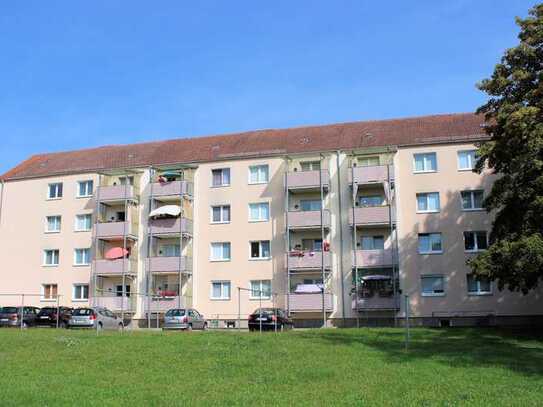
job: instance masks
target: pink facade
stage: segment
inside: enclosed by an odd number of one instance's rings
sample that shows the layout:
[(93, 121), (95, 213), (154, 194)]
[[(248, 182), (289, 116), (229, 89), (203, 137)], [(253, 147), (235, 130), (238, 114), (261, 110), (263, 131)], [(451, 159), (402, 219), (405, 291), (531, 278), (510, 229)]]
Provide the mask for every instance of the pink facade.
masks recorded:
[(129, 199), (134, 198), (134, 187), (130, 185), (112, 185), (110, 186), (102, 186), (98, 187), (96, 193), (96, 197), (101, 201), (109, 201)]
[[(356, 267), (377, 267), (392, 266), (392, 250), (389, 248), (382, 250), (356, 250)], [(355, 264), (353, 259), (353, 265)]]
[[(320, 227), (321, 225), (321, 211), (288, 211), (288, 226), (291, 227), (301, 228)], [(323, 220), (324, 226), (328, 227), (330, 224), (330, 212), (327, 210), (323, 210)]]
[(170, 181), (172, 182), (158, 183), (154, 183), (151, 185), (152, 191), (152, 195), (156, 197), (162, 196), (175, 195), (191, 195), (192, 191), (191, 184), (186, 181)]
[(394, 176), (394, 171), (393, 166), (379, 165), (380, 166), (354, 167), (351, 175), (351, 171), (349, 171), (349, 183), (353, 183), (353, 175), (354, 177), (354, 182), (358, 184), (364, 184), (381, 183), (389, 179), (389, 172), (391, 180)]
[(324, 169), (320, 171), (320, 176), (318, 170), (314, 171), (308, 171), (288, 172), (286, 176), (287, 187), (290, 189), (301, 188), (299, 189), (310, 188), (320, 188), (321, 182), (324, 186), (328, 187), (330, 180), (329, 171)]
[(151, 272), (160, 273), (176, 273), (180, 271), (190, 271), (192, 268), (192, 259), (183, 256), (181, 257), (151, 257), (147, 259), (147, 270)]
[(150, 233), (155, 234), (178, 234), (182, 232), (185, 233), (192, 233), (192, 221), (188, 219), (184, 218), (165, 218), (163, 219), (152, 219), (149, 221), (150, 227)]
[[(322, 267), (323, 257), (323, 252), (304, 252), (304, 256), (298, 256), (288, 255), (288, 267), (293, 270), (300, 269), (319, 269)], [(330, 268), (330, 252), (324, 252), (324, 264), (325, 268)]]
[[(322, 294), (318, 293), (314, 294), (288, 294), (288, 302), (290, 311), (297, 312), (317, 312), (322, 309)], [(329, 311), (333, 310), (333, 294), (324, 293), (324, 300), (325, 310)]]
[[(352, 226), (353, 222), (353, 215), (357, 225), (378, 225), (389, 224), (390, 215), (388, 206), (377, 206), (373, 207), (354, 207), (354, 215), (352, 208), (348, 210), (349, 214), (349, 221)], [(394, 210), (392, 210), (393, 221), (395, 219), (394, 214)]]

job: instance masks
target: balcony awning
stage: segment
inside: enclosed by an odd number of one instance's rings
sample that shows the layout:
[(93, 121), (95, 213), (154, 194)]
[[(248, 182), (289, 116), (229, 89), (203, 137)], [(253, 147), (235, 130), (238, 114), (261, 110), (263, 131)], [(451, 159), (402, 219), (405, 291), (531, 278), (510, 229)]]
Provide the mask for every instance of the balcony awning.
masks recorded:
[(166, 171), (161, 174), (164, 177), (170, 178), (171, 177), (178, 177), (182, 174), (178, 171)]
[(180, 206), (176, 205), (166, 205), (155, 209), (149, 213), (149, 217), (153, 218), (156, 217), (178, 217), (181, 213), (182, 210)]
[(119, 259), (124, 257), (129, 254), (128, 250), (121, 247), (114, 247), (110, 249), (105, 253), (105, 258), (109, 260)]
[(391, 276), (383, 275), (367, 275), (360, 278), (364, 281), (374, 281), (387, 280), (391, 280), (392, 277)]
[(321, 284), (298, 284), (295, 289), (294, 293), (298, 294), (321, 293), (322, 293), (323, 289), (323, 285)]

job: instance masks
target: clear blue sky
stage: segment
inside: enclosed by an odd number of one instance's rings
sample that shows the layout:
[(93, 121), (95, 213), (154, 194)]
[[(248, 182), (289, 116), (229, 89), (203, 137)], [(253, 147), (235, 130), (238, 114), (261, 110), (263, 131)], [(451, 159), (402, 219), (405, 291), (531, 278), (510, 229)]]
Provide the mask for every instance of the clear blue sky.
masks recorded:
[(474, 84), (489, 75), (504, 50), (517, 42), (516, 15), (524, 16), (535, 1), (505, 0), (328, 1), (161, 1), (113, 0), (71, 1), (3, 1), (0, 10), (0, 134), (1, 140), (0, 173), (34, 153), (75, 149), (85, 147), (268, 128), (441, 113), (472, 111), (485, 100)]

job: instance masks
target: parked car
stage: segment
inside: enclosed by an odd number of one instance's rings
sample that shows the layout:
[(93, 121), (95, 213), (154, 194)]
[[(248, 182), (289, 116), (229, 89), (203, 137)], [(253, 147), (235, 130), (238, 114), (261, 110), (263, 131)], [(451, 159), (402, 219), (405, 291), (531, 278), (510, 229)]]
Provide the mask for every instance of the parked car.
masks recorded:
[(66, 307), (60, 306), (62, 307), (47, 307), (41, 308), (37, 316), (36, 325), (41, 326), (46, 326), (57, 327), (57, 310), (58, 312), (58, 326), (62, 328), (67, 327), (68, 322), (71, 317), (73, 310), (72, 308)]
[(106, 308), (102, 307), (86, 307), (84, 308), (78, 308), (73, 311), (68, 323), (67, 328), (91, 328), (100, 330), (103, 329), (117, 329), (119, 330), (124, 328), (124, 324), (122, 320), (116, 316), (113, 312)]
[(262, 308), (260, 309), (256, 309), (248, 318), (248, 325), (250, 331), (260, 330), (260, 326), (264, 330), (276, 330), (291, 329), (293, 326), (293, 321), (288, 316), (285, 310), (278, 308)]
[(185, 330), (200, 329), (205, 330), (208, 328), (208, 324), (203, 315), (200, 314), (197, 310), (193, 309), (177, 309), (171, 309), (166, 312), (164, 319), (164, 325), (163, 329), (172, 329)]
[[(12, 307), (8, 306), (0, 309), (0, 327), (17, 327), (21, 326), (21, 307)], [(40, 309), (36, 307), (25, 306), (23, 310), (23, 316), (22, 325), (24, 328), (36, 325), (36, 319)]]

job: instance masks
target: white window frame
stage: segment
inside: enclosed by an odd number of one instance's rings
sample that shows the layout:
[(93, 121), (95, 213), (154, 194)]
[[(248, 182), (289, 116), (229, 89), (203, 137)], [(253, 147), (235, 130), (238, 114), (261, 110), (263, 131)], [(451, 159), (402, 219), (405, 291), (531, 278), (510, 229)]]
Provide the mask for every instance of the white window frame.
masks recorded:
[[(56, 283), (42, 283), (41, 286), (41, 292), (40, 301), (48, 301), (52, 302), (57, 301), (57, 299), (59, 295), (58, 284)], [(56, 286), (56, 292), (57, 292), (56, 296), (50, 297), (45, 297), (46, 287), (47, 286), (49, 286), (51, 292), (52, 286)]]
[[(464, 249), (466, 253), (477, 253), (486, 251), (489, 245), (488, 238), (488, 232), (483, 230), (471, 230), (467, 231), (464, 231), (462, 235), (464, 243)], [(475, 234), (474, 241), (475, 248), (470, 250), (465, 248), (465, 235), (467, 233)], [(477, 233), (485, 233), (486, 239), (486, 244), (487, 248), (483, 249), (479, 249), (478, 246)]]
[[(77, 214), (75, 217), (74, 227), (74, 231), (77, 232), (87, 232), (92, 230), (92, 214)], [(88, 229), (82, 229), (78, 228), (78, 219), (81, 217), (90, 217), (90, 225)]]
[[(318, 160), (310, 160), (306, 161), (301, 161), (300, 164), (300, 171), (303, 172), (308, 172), (319, 171), (321, 166), (321, 162)], [(304, 165), (309, 167), (308, 169), (304, 169)]]
[[(481, 192), (483, 195), (483, 201), (484, 199), (484, 190), (480, 189), (476, 189), (478, 190), (464, 190), (460, 191), (460, 200), (461, 210), (466, 212), (473, 211), (481, 211), (485, 210), (482, 206), (480, 207), (475, 207), (475, 201), (474, 194), (477, 192)], [(462, 193), (469, 193), (470, 197), (470, 201), (471, 207), (469, 208), (464, 208), (463, 205), (463, 200)]]
[[(417, 174), (418, 173), (434, 173), (438, 171), (437, 153), (435, 152), (426, 152), (422, 153), (414, 153), (413, 156), (413, 173)], [(427, 158), (425, 157), (430, 155), (433, 155), (435, 158), (435, 169), (431, 169), (431, 170), (426, 169), (426, 162)], [(416, 161), (418, 156), (423, 156), (424, 169), (422, 170), (417, 170), (416, 167)]]
[[(74, 251), (73, 266), (78, 267), (85, 266), (89, 266), (91, 261), (91, 253), (90, 248), (75, 248)], [(83, 263), (78, 263), (77, 260), (77, 255), (78, 251), (85, 251), (88, 253), (88, 257), (87, 262)]]
[[(249, 260), (253, 261), (264, 260), (270, 260), (271, 258), (271, 241), (269, 240), (251, 240), (253, 241), (249, 241)], [(254, 243), (258, 243), (259, 245), (259, 257), (252, 257), (252, 244)], [(264, 243), (265, 242), (269, 243), (268, 244), (269, 256), (265, 257), (266, 256), (262, 256), (263, 252), (263, 247), (262, 243)]]
[[(63, 183), (61, 182), (52, 182), (54, 183), (49, 183), (47, 187), (47, 200), (58, 200), (62, 199), (64, 192)], [(51, 196), (51, 187), (56, 185), (55, 190), (56, 196)], [(58, 185), (62, 189), (62, 193), (59, 197), (58, 195), (59, 189)]]
[[(446, 279), (444, 275), (436, 274), (429, 274), (427, 275), (421, 275), (420, 277), (421, 291), (421, 296), (424, 297), (442, 297), (446, 295), (446, 283), (447, 285)], [(438, 292), (424, 292), (424, 288), (422, 282), (423, 278), (441, 278), (442, 282), (443, 291), (442, 293)]]
[[(231, 206), (230, 204), (219, 204), (215, 205), (211, 205), (210, 208), (210, 223), (213, 224), (226, 224), (231, 222), (232, 215)], [(213, 209), (218, 207), (219, 208), (220, 208), (221, 217), (221, 221), (214, 221), (213, 218)], [(230, 218), (231, 219), (227, 221), (223, 220), (224, 208), (228, 208)]]
[[(232, 253), (232, 247), (231, 242), (211, 242), (210, 245), (210, 254), (209, 258), (211, 262), (226, 262), (231, 261)], [(217, 259), (213, 257), (213, 249), (214, 245), (222, 245), (222, 253), (224, 256), (224, 245), (229, 245), (229, 257), (227, 258), (222, 257), (222, 258)]]
[[(211, 181), (210, 186), (213, 188), (227, 187), (231, 185), (232, 179), (232, 172), (230, 168), (231, 167), (223, 167), (219, 168), (212, 168), (211, 171)], [(220, 170), (221, 172), (221, 184), (217, 185), (213, 185), (213, 171), (218, 171)], [(224, 170), (228, 170), (229, 175), (228, 178), (229, 183), (224, 183)]]
[[(268, 222), (270, 219), (270, 203), (268, 202), (255, 202), (253, 203), (249, 203), (248, 208), (248, 221), (251, 222)], [(251, 218), (252, 211), (250, 207), (254, 205), (258, 205), (259, 218), (255, 219)], [(267, 218), (262, 218), (262, 208), (263, 206), (267, 206)]]
[[(89, 294), (90, 292), (88, 283), (74, 283), (72, 287), (72, 301), (77, 302), (87, 302), (89, 299)], [(76, 287), (81, 287), (81, 294), (84, 294), (84, 290), (83, 287), (87, 287), (87, 297), (85, 298), (76, 296)]]
[[(260, 280), (250, 280), (250, 299), (253, 300), (267, 300), (271, 299), (271, 294), (272, 288), (270, 279), (262, 279)], [(268, 295), (264, 294), (265, 290), (263, 288), (263, 283), (267, 283), (269, 287)], [(255, 290), (255, 289), (252, 285), (256, 283), (259, 287), (259, 288)], [(254, 291), (259, 291), (259, 295), (254, 295)]]
[(493, 295), (493, 286), (492, 281), (489, 280), (489, 291), (482, 291), (481, 288), (481, 284), (480, 280), (475, 280), (477, 284), (477, 291), (470, 291), (469, 282), (469, 278), (474, 276), (470, 274), (467, 274), (466, 277), (467, 291), (469, 296), (488, 296)]
[[(472, 171), (475, 167), (475, 165), (478, 159), (477, 156), (477, 150), (475, 149), (469, 149), (465, 150), (461, 150), (457, 151), (457, 167), (458, 171)], [(468, 154), (468, 160), (471, 165), (471, 167), (461, 167), (460, 161), (461, 162), (460, 158), (461, 154)]]
[[(51, 216), (46, 216), (45, 229), (45, 233), (59, 233), (61, 232), (62, 224), (62, 216), (60, 215), (49, 215)], [(49, 219), (51, 218), (58, 218), (58, 229), (50, 230), (49, 229)]]
[[(231, 300), (232, 292), (232, 286), (231, 281), (227, 280), (213, 280), (211, 281), (210, 290), (210, 299), (212, 300), (223, 301), (227, 301)], [(214, 294), (213, 290), (214, 284), (221, 284), (221, 296), (219, 297), (215, 297)], [(229, 286), (228, 295), (229, 296), (224, 295), (225, 292), (224, 287), (228, 285)]]
[[(431, 233), (420, 233), (418, 234), (417, 247), (418, 253), (423, 255), (434, 254), (442, 254), (443, 252), (443, 244), (442, 233), (438, 232), (435, 232)], [(420, 236), (422, 235), (426, 235), (429, 237), (430, 249), (429, 251), (421, 251), (420, 248)], [(436, 236), (436, 235), (440, 237), (440, 241), (441, 249), (439, 250), (432, 250), (432, 245), (431, 236)]]
[[(77, 198), (86, 198), (91, 197), (93, 196), (94, 186), (94, 181), (92, 180), (84, 180), (80, 181), (77, 181), (76, 199)], [(85, 184), (85, 188), (86, 194), (81, 196), (80, 191), (81, 187), (84, 183)], [(89, 182), (91, 185), (91, 190), (89, 194), (88, 188)]]
[[(253, 165), (249, 166), (248, 171), (248, 184), (250, 185), (265, 184), (269, 183), (269, 165), (267, 164), (256, 164), (258, 165)], [(257, 172), (257, 176), (258, 180), (256, 181), (252, 181), (251, 178), (251, 173), (254, 168)], [(265, 180), (261, 180), (260, 177), (261, 173), (260, 171), (261, 169), (265, 169)]]
[[(439, 213), (441, 209), (440, 195), (439, 192), (419, 192), (421, 193), (416, 193), (416, 213)], [(419, 208), (419, 197), (421, 196), (425, 196), (426, 200), (426, 206), (429, 207), (430, 197), (430, 195), (437, 195), (437, 200), (438, 208), (436, 209), (428, 209), (424, 210)]]
[[(58, 249), (44, 249), (43, 252), (43, 261), (42, 266), (45, 267), (58, 267), (60, 262), (60, 250)], [(50, 252), (48, 251), (55, 252), (56, 250), (57, 254), (57, 262), (55, 263), (47, 264), (47, 252)], [(54, 261), (54, 257), (55, 257), (53, 254), (52, 258)]]

